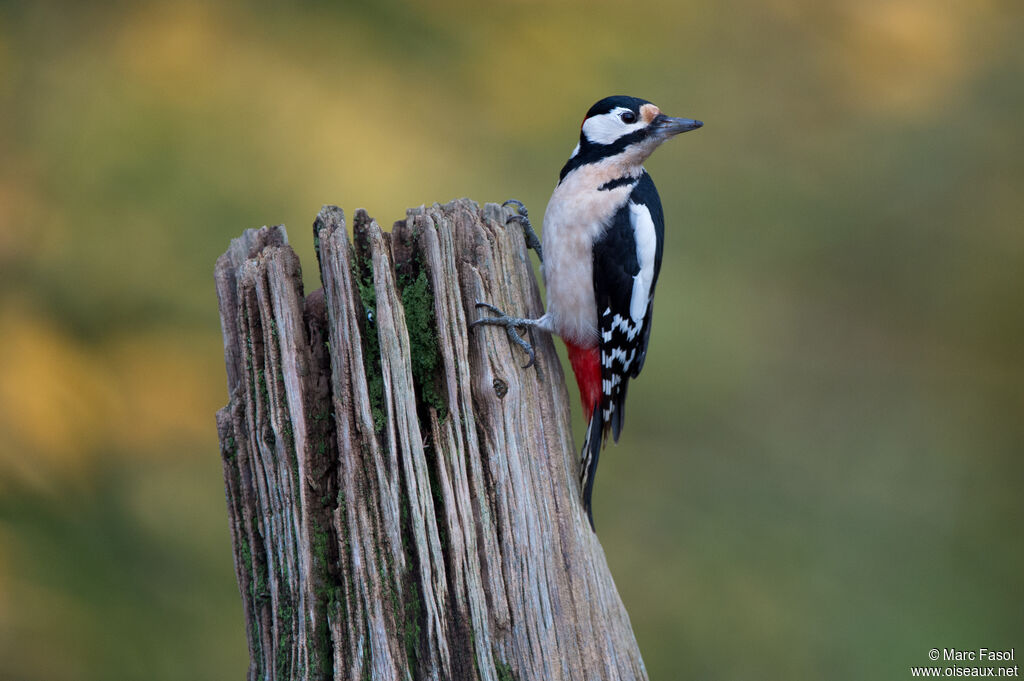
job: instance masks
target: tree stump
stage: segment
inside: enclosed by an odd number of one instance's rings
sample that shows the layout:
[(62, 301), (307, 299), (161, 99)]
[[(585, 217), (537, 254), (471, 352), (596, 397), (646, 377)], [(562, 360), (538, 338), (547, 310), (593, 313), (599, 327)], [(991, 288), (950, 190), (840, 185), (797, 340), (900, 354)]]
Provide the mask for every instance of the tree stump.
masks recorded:
[(573, 442), (566, 384), (550, 337), (536, 333), (537, 368), (522, 369), (525, 356), (498, 327), (470, 329), (477, 300), (486, 300), (517, 316), (538, 317), (543, 307), (521, 230), (504, 224), (510, 213), (495, 204), (480, 207), (466, 199), (412, 210), (387, 234), (363, 211), (356, 212), (351, 243), (342, 210), (328, 205), (317, 216), (313, 230), (323, 288), (304, 297), (300, 265), (282, 226), (246, 231), (217, 262), (216, 273), (230, 401), (217, 415), (235, 565), (247, 627), (250, 681), (287, 679), (628, 680), (648, 678), (629, 621), (580, 500), (579, 456)]

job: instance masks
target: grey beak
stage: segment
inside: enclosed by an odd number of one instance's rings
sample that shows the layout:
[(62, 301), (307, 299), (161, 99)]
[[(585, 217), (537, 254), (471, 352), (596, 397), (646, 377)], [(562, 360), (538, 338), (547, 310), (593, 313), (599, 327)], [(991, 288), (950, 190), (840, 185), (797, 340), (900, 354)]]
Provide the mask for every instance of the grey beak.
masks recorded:
[(670, 137), (685, 132), (697, 129), (703, 126), (703, 122), (698, 120), (670, 117), (660, 113), (652, 122), (652, 126), (661, 136)]

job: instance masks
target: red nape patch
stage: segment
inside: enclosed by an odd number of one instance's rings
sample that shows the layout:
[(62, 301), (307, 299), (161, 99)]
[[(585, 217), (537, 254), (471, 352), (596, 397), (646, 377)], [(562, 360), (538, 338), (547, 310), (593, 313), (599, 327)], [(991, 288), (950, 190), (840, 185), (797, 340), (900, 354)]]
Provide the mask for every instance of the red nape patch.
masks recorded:
[(586, 421), (589, 422), (594, 409), (599, 405), (601, 396), (601, 378), (600, 355), (599, 347), (595, 346), (588, 348), (578, 346), (566, 341), (569, 358), (579, 387), (582, 404)]

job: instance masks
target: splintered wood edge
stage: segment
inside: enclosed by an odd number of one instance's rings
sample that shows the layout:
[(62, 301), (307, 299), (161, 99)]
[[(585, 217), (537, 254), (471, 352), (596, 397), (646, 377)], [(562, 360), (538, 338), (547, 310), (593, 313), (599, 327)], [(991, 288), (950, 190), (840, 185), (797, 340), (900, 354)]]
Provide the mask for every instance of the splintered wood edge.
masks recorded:
[[(536, 334), (538, 370), (522, 371), (523, 354), (497, 329), (468, 329), (480, 298), (521, 316), (538, 316), (543, 308), (527, 249), (519, 231), (506, 228), (508, 209), (463, 200), (411, 210), (389, 235), (362, 210), (355, 214), (354, 241), (350, 244), (343, 211), (325, 205), (312, 228), (323, 289), (304, 298), (298, 264), (283, 227), (247, 230), (218, 261), (215, 271), (231, 403), (217, 414), (231, 533), (250, 650), (249, 678), (430, 678), (503, 679), (566, 678), (647, 679), (642, 659), (597, 538), (589, 530), (575, 485), (579, 464), (573, 443), (564, 376), (549, 336)], [(413, 260), (429, 276), (446, 416), (417, 401), (409, 333), (396, 273), (411, 277)], [(373, 290), (375, 319), (368, 319), (361, 296)], [(367, 355), (366, 332), (372, 325), (380, 344)], [(286, 512), (287, 523), (271, 521), (274, 507)], [(256, 370), (272, 377), (259, 384)]]

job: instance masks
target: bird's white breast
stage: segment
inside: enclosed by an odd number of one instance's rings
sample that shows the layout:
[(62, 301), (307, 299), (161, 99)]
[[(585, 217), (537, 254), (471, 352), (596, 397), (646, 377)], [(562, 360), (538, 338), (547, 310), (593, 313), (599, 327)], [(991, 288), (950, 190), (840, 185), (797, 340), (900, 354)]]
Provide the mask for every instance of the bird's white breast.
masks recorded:
[(617, 210), (627, 201), (634, 185), (626, 184), (604, 190), (597, 189), (611, 180), (627, 175), (639, 176), (643, 168), (626, 167), (613, 157), (598, 163), (585, 165), (571, 171), (554, 190), (545, 213), (543, 227), (544, 259), (542, 269), (547, 291), (547, 313), (553, 330), (565, 340), (584, 347), (596, 346), (600, 341), (593, 283), (593, 244), (608, 227)]

